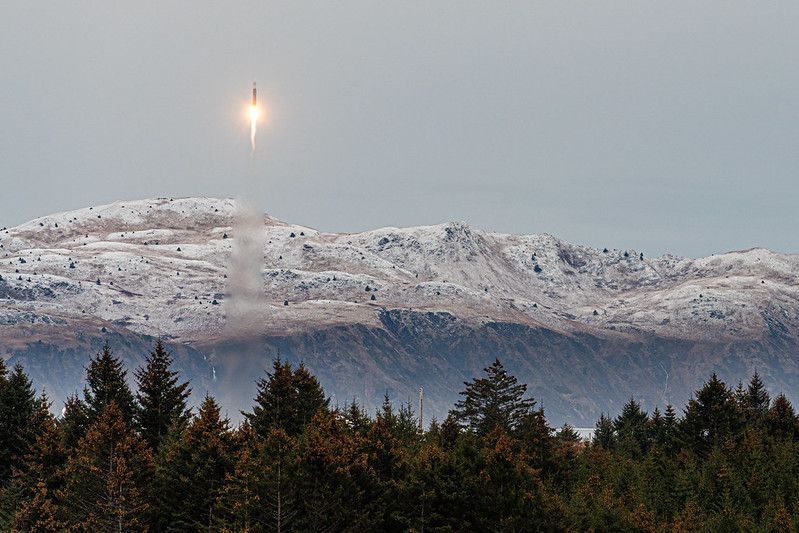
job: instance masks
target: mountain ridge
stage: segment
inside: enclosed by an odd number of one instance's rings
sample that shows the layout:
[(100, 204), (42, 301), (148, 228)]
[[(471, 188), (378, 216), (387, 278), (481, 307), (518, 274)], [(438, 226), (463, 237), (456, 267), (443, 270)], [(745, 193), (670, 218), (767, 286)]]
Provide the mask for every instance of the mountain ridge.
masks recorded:
[[(552, 411), (552, 419), (584, 424), (616, 406), (622, 393), (643, 395), (653, 407), (667, 396), (677, 404), (707, 375), (692, 376), (680, 364), (700, 372), (764, 369), (768, 384), (775, 389), (799, 386), (795, 368), (799, 327), (799, 256), (755, 248), (694, 259), (668, 255), (649, 259), (636, 250), (600, 249), (566, 242), (548, 234), (518, 235), (484, 231), (459, 222), (404, 228), (387, 227), (358, 233), (331, 233), (259, 215), (253, 243), (263, 252), (243, 259), (261, 266), (260, 289), (237, 293), (236, 284), (248, 286), (237, 266), (236, 243), (245, 243), (252, 228), (239, 225), (236, 201), (216, 198), (165, 198), (118, 202), (45, 216), (0, 232), (0, 347), (13, 346), (0, 356), (30, 364), (38, 357), (35, 342), (47, 343), (44, 332), (69, 346), (70, 330), (98, 340), (113, 334), (124, 355), (147, 339), (162, 337), (183, 354), (191, 352), (190, 377), (203, 387), (229, 397), (231, 410), (245, 408), (250, 387), (240, 385), (245, 374), (230, 369), (247, 367), (246, 378), (253, 382), (275, 356), (308, 363), (340, 402), (355, 397), (371, 408), (386, 389), (410, 397), (421, 380), (436, 388), (436, 381), (422, 379), (426, 371), (442, 379), (441, 391), (425, 393), (441, 417), (463, 381), (495, 357), (510, 359)], [(579, 381), (553, 361), (556, 344), (574, 342), (575, 368), (623, 374), (614, 353), (654, 357), (663, 350), (668, 363), (653, 360), (641, 373), (639, 386), (606, 376), (620, 390), (596, 399), (581, 393)], [(366, 392), (342, 372), (357, 372), (360, 364), (380, 378)], [(668, 384), (659, 401), (649, 389), (668, 377), (683, 376), (687, 383)], [(551, 385), (533, 377), (536, 367), (550, 368)], [(224, 344), (237, 344), (248, 357), (245, 365)], [(34, 376), (38, 382), (55, 383), (44, 368)], [(223, 384), (247, 390), (235, 397), (222, 390)], [(390, 328), (397, 323), (405, 323), (401, 333)], [(707, 351), (723, 345), (719, 357)], [(64, 381), (76, 382), (75, 369)], [(706, 355), (695, 362), (691, 353)], [(459, 349), (467, 363), (457, 361)]]

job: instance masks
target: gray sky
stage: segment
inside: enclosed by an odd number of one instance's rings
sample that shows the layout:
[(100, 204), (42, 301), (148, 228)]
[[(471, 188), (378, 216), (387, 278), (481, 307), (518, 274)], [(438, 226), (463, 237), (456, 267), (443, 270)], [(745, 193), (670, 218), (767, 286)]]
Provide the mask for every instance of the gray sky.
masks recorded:
[[(799, 31), (799, 2), (510, 2), (422, 1), (374, 2), (138, 2), (3, 2), (0, 16), (0, 226), (16, 224), (39, 215), (117, 200), (159, 196), (249, 196), (263, 209), (285, 220), (336, 232), (462, 220), (485, 229), (521, 233), (547, 232), (596, 247), (637, 248), (648, 254), (700, 255), (755, 246), (799, 253)], [(254, 79), (269, 117), (260, 125), (256, 158), (251, 162), (245, 109)]]

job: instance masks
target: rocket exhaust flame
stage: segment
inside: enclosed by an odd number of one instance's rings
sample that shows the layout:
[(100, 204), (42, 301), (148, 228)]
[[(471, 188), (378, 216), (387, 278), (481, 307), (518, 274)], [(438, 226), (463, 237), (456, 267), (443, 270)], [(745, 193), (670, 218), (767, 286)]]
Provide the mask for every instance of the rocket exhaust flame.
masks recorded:
[(250, 110), (251, 134), (250, 132), (251, 142), (251, 146), (253, 153), (255, 150), (256, 131), (257, 115), (257, 108), (253, 106)]
[(250, 136), (251, 138), (251, 145), (253, 154), (255, 150), (256, 128), (258, 113), (256, 93), (256, 87), (255, 82), (253, 82), (252, 101), (249, 113), (250, 114), (251, 132)]

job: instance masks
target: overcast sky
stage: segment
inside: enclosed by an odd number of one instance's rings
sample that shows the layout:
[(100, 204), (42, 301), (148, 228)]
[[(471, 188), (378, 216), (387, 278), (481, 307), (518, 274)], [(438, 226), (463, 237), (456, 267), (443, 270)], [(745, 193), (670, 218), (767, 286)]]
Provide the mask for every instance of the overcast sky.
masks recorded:
[[(162, 196), (247, 196), (276, 217), (333, 232), (462, 220), (489, 230), (519, 233), (548, 232), (577, 243), (694, 256), (757, 246), (799, 253), (799, 2), (468, 2), (464, 1), (262, 2), (137, 2), (4, 2), (0, 8), (0, 228), (49, 213), (118, 200)], [(268, 116), (260, 125), (256, 157), (251, 161), (245, 108), (255, 79)]]

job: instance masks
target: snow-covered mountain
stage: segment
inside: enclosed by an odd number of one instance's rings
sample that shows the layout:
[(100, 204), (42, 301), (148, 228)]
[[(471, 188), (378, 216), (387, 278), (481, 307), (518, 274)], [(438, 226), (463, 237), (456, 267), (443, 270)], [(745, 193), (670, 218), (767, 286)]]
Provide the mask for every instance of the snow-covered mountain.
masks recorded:
[[(441, 416), (457, 395), (462, 383), (498, 356), (526, 382), (554, 420), (588, 424), (602, 411), (614, 411), (632, 393), (650, 405), (682, 401), (714, 370), (728, 378), (744, 378), (756, 368), (773, 388), (793, 395), (799, 382), (799, 256), (754, 249), (695, 259), (666, 256), (651, 259), (632, 249), (599, 249), (567, 243), (549, 235), (512, 235), (487, 232), (459, 223), (407, 228), (384, 228), (357, 234), (327, 233), (265, 217), (256, 235), (236, 221), (235, 202), (229, 199), (191, 198), (122, 202), (43, 217), (0, 233), (0, 354), (23, 362), (57, 400), (78, 386), (87, 356), (107, 339), (134, 365), (155, 335), (170, 340), (196, 391), (211, 390), (225, 400), (231, 413), (247, 406), (255, 381), (275, 356), (307, 362), (339, 403), (355, 398), (371, 407), (386, 393), (406, 401), (423, 385), (433, 412)], [(240, 291), (242, 261), (260, 263), (261, 253), (249, 258), (234, 250), (246, 237), (263, 244), (263, 290)]]

